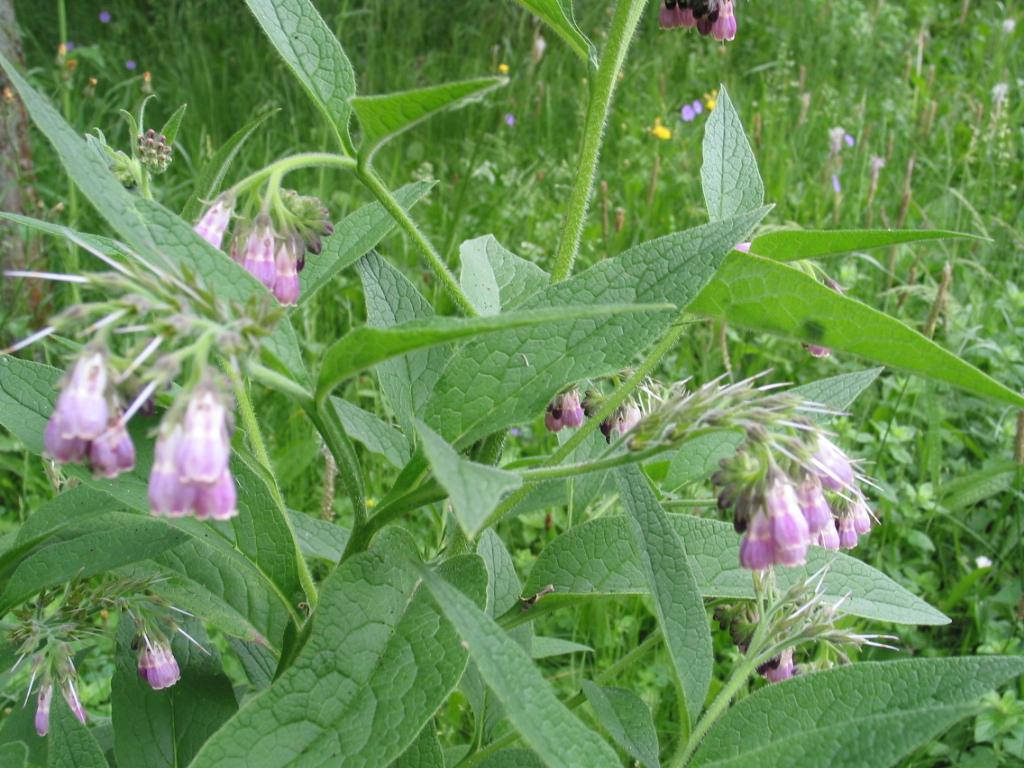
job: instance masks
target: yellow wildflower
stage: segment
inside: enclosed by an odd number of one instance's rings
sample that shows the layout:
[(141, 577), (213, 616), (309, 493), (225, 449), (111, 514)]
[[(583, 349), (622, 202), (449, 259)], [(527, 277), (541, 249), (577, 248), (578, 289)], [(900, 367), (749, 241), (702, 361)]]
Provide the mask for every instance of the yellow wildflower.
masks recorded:
[(654, 126), (649, 129), (651, 134), (656, 138), (660, 140), (669, 140), (672, 136), (672, 131), (663, 125), (660, 117), (655, 117)]
[(503, 75), (507, 75), (510, 70), (509, 64), (503, 62), (498, 65), (498, 72)]
[(714, 110), (717, 103), (718, 88), (704, 94), (705, 106), (710, 111)]

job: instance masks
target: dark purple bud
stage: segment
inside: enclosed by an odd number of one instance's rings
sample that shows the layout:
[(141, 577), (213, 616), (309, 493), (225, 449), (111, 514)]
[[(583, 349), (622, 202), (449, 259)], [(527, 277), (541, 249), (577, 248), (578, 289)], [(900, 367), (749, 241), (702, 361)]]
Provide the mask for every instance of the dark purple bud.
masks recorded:
[(553, 405), (549, 405), (545, 413), (545, 426), (548, 431), (557, 433), (562, 429), (563, 425), (561, 415), (561, 411), (555, 409)]
[(322, 242), (319, 236), (314, 234), (306, 242), (306, 247), (309, 252), (315, 255), (319, 255), (322, 250)]

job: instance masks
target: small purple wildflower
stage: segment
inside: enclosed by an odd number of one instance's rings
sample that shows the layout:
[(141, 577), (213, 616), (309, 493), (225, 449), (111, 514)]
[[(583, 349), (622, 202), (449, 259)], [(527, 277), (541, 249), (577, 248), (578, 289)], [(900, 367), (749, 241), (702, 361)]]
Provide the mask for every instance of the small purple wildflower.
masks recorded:
[(856, 140), (854, 136), (848, 133), (844, 133), (843, 139), (846, 145), (851, 148), (855, 146)]
[(694, 120), (697, 115), (692, 105), (690, 104), (685, 104), (681, 109), (681, 119), (685, 122), (690, 122)]
[(515, 115), (511, 113), (507, 113), (504, 117), (504, 121), (507, 126), (511, 128), (516, 126), (517, 121)]
[(67, 41), (65, 44), (65, 51), (69, 53), (75, 49), (75, 43), (72, 41)]
[(125, 68), (129, 70), (129, 71), (133, 71), (137, 69), (137, 61), (130, 59), (125, 61)]
[(838, 174), (832, 174), (831, 179), (833, 189), (836, 195), (841, 194), (842, 188), (840, 180)]
[(104, 24), (110, 23), (112, 19), (111, 13), (107, 10), (101, 10), (98, 16), (100, 22)]
[(703, 113), (704, 109), (703, 104), (699, 98), (693, 101), (691, 106), (694, 112), (698, 115)]

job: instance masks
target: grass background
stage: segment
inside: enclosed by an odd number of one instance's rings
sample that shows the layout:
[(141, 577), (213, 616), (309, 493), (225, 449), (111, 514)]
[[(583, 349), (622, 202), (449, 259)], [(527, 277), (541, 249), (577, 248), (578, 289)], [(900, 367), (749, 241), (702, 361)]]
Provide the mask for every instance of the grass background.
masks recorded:
[[(896, 225), (958, 229), (987, 235), (992, 242), (951, 241), (831, 258), (820, 265), (852, 294), (921, 328), (930, 312), (945, 263), (954, 273), (949, 304), (935, 339), (1013, 388), (1024, 388), (1024, 295), (1022, 41), (1024, 13), (1015, 3), (953, 0), (791, 0), (785, 4), (753, 1), (738, 4), (739, 38), (724, 47), (690, 33), (658, 31), (653, 7), (643, 22), (619, 88), (599, 173), (600, 187), (588, 225), (579, 268), (643, 240), (700, 223), (705, 217), (699, 179), (703, 119), (682, 123), (678, 108), (726, 83), (751, 138), (774, 210), (768, 224), (831, 228)], [(382, 92), (509, 70), (510, 84), (484, 101), (425, 123), (383, 149), (377, 164), (392, 187), (426, 176), (441, 182), (413, 214), (452, 265), (462, 240), (490, 232), (516, 253), (547, 267), (556, 246), (584, 113), (586, 69), (551, 33), (539, 63), (531, 55), (542, 29), (513, 3), (478, 0), (316, 0), (355, 65), (360, 93)], [(1017, 413), (941, 386), (887, 371), (836, 427), (846, 448), (863, 459), (882, 488), (875, 501), (882, 523), (857, 553), (953, 617), (949, 627), (900, 630), (902, 653), (920, 655), (1024, 653), (1024, 496), (1020, 473), (1011, 469)], [(138, 106), (147, 72), (157, 98), (147, 109), (157, 126), (183, 101), (189, 104), (171, 170), (159, 180), (159, 196), (174, 208), (185, 203), (196, 168), (240, 126), (259, 113), (278, 109), (242, 151), (233, 172), (236, 178), (286, 153), (330, 147), (317, 113), (274, 55), (242, 3), (217, 0), (68, 2), (68, 31), (75, 68), (58, 63), (56, 2), (16, 1), (32, 81), (58, 102), (66, 89), (72, 123), (83, 132), (99, 126), (112, 145), (124, 147), (128, 133), (116, 110)], [(864, 366), (843, 356), (813, 360), (796, 344), (701, 323), (664, 362), (661, 378), (708, 380), (730, 366), (737, 377), (773, 368), (773, 380), (803, 382)], [(981, 713), (907, 761), (907, 765), (1016, 765), (1024, 761), (1024, 687), (987, 700)], [(592, 665), (603, 668), (634, 646), (652, 622), (640, 600), (622, 600), (548, 619), (542, 631), (586, 643), (596, 650), (550, 670), (567, 681)], [(310, 426), (283, 401), (266, 396), (259, 402), (289, 503), (314, 515), (321, 512), (322, 460)], [(299, 316), (309, 358), (363, 317), (359, 284), (350, 270)], [(44, 469), (9, 438), (0, 436), (0, 492), (8, 529), (52, 493)], [(32, 213), (95, 231), (99, 224), (87, 205), (72, 206), (66, 179), (44, 141), (33, 138)], [(563, 509), (506, 522), (501, 531), (525, 574), (533, 557), (566, 523)], [(289, 176), (289, 185), (324, 198), (336, 220), (370, 198), (349, 176), (313, 170)], [(654, 658), (625, 683), (642, 691), (666, 735), (674, 726), (667, 662)], [(5, 339), (26, 335), (65, 295), (17, 295), (1, 309)], [(417, 253), (400, 234), (381, 248), (444, 307)], [(545, 452), (553, 445), (538, 419), (509, 445), (510, 455)], [(579, 25), (600, 46), (608, 3), (578, 2)], [(372, 378), (353, 383), (348, 398), (382, 413)], [(394, 476), (367, 457), (369, 493), (380, 498)], [(459, 742), (468, 723), (454, 703), (443, 720), (449, 744)], [(68, 251), (50, 242), (38, 244), (37, 259), (62, 269)], [(857, 141), (831, 157), (828, 131), (839, 125)], [(436, 512), (422, 530), (426, 549), (439, 540), (441, 515)], [(101, 707), (105, 694), (99, 668), (86, 692)], [(673, 132), (664, 142), (649, 132), (658, 118)], [(872, 156), (885, 160), (872, 198)], [(718, 656), (727, 660), (732, 652), (726, 634), (718, 635)]]

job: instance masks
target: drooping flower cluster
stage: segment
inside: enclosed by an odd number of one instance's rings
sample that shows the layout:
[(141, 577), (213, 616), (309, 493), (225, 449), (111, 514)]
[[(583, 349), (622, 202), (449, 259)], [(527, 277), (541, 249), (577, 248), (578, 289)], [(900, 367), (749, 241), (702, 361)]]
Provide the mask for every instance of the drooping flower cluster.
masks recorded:
[(135, 447), (125, 427), (125, 420), (115, 405), (117, 397), (112, 384), (105, 351), (98, 346), (85, 351), (77, 360), (66, 380), (47, 425), (44, 435), (45, 451), (58, 462), (82, 462), (87, 460), (94, 474), (99, 477), (112, 478), (123, 472), (132, 470), (135, 465)]
[[(322, 249), (322, 238), (334, 234), (328, 211), (317, 197), (301, 196), (291, 190), (277, 190), (271, 199), (264, 200), (255, 216), (240, 216), (229, 250), (232, 257), (269, 289), (282, 305), (297, 304), (301, 289), (299, 275), (304, 266), (307, 252), (318, 256)], [(194, 227), (195, 231), (216, 248), (220, 249), (234, 212), (236, 198), (233, 192), (227, 192), (214, 201)]]
[(734, 41), (737, 31), (737, 22), (735, 18), (733, 0), (665, 0), (659, 14), (659, 24), (662, 29), (689, 28), (696, 28), (702, 36), (712, 35), (718, 41)]
[(750, 379), (722, 387), (714, 381), (690, 393), (680, 384), (658, 397), (649, 414), (634, 428), (629, 444), (634, 451), (676, 444), (697, 432), (712, 429), (742, 430), (747, 440), (733, 456), (724, 460), (712, 480), (718, 491), (718, 506), (723, 510), (732, 509), (736, 531), (743, 534), (740, 550), (741, 566), (760, 571), (774, 564), (791, 566), (804, 563), (809, 545), (814, 544), (831, 549), (852, 548), (871, 527), (873, 519), (857, 483), (859, 478), (854, 464), (807, 414), (830, 412), (793, 394), (775, 391), (773, 386), (755, 387)]
[[(601, 398), (596, 392), (588, 392), (586, 398), (581, 402), (579, 391), (574, 389), (558, 394), (548, 406), (545, 413), (545, 425), (549, 432), (558, 432), (565, 427), (574, 428), (581, 426), (587, 418), (594, 416), (600, 407)], [(640, 422), (642, 415), (640, 408), (633, 402), (628, 402), (620, 406), (601, 422), (600, 431), (610, 443), (613, 438), (621, 437), (627, 434)]]
[(237, 515), (237, 499), (234, 481), (228, 464), (230, 456), (230, 415), (224, 394), (209, 380), (197, 386), (190, 395), (182, 419), (172, 411), (165, 418), (155, 445), (154, 460), (149, 480), (148, 493), (152, 514), (175, 517), (192, 514), (201, 519), (225, 520)]
[(584, 410), (581, 404), (578, 390), (573, 389), (558, 395), (548, 406), (545, 415), (545, 427), (552, 432), (559, 432), (563, 427), (576, 428), (582, 425), (584, 420)]

